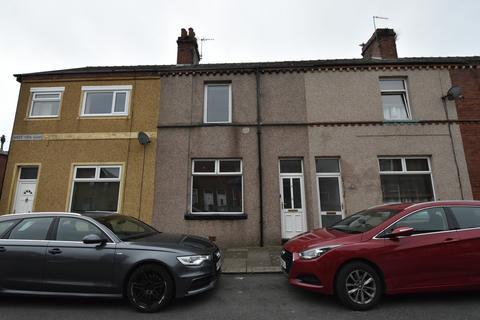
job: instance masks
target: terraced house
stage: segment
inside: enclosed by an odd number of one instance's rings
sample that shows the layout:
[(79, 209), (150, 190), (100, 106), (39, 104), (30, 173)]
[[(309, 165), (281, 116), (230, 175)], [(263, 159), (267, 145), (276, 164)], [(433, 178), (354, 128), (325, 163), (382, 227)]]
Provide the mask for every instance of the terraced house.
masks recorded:
[[(7, 172), (10, 190), (2, 195), (0, 211), (11, 212), (21, 209), (24, 183), (37, 186), (32, 197), (34, 211), (55, 210), (63, 211), (110, 210), (138, 216), (164, 231), (184, 232), (208, 236), (223, 246), (276, 244), (314, 227), (327, 226), (347, 215), (380, 203), (473, 198), (471, 179), (476, 181), (475, 156), (466, 159), (463, 142), (468, 140), (459, 126), (468, 126), (474, 133), (479, 121), (468, 115), (458, 120), (457, 104), (471, 105), (466, 90), (463, 96), (452, 80), (452, 72), (477, 72), (480, 61), (478, 57), (418, 58), (397, 58), (394, 30), (379, 28), (362, 48), (362, 58), (354, 59), (225, 64), (201, 64), (194, 32), (191, 28), (178, 38), (177, 65), (114, 67), (93, 67), (17, 75), (22, 84)], [(141, 145), (138, 133), (144, 131), (152, 143)]]

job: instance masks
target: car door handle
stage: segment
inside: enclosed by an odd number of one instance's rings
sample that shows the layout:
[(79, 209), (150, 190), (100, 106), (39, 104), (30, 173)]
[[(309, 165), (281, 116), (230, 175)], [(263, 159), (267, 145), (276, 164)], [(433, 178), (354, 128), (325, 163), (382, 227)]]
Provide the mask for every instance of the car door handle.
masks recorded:
[(62, 252), (59, 248), (56, 248), (48, 250), (49, 253), (54, 255), (62, 253)]
[(453, 242), (457, 239), (453, 238), (447, 238), (443, 241), (446, 242)]
[(0, 247), (0, 252), (5, 252), (8, 251), (4, 248), (6, 247)]

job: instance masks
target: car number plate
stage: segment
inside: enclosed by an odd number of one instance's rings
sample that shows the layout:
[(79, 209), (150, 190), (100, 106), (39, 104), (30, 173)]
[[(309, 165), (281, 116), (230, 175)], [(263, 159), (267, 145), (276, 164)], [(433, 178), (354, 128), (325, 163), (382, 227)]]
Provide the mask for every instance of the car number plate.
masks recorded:
[(282, 259), (281, 258), (280, 263), (282, 268), (285, 269), (286, 269), (286, 262)]

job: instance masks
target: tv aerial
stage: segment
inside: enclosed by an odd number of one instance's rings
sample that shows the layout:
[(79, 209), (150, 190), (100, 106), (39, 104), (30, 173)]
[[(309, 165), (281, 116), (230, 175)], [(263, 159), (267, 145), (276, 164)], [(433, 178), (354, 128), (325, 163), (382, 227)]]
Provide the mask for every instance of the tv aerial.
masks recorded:
[(203, 57), (203, 43), (207, 41), (212, 41), (216, 39), (210, 38), (201, 38), (200, 41), (200, 61)]

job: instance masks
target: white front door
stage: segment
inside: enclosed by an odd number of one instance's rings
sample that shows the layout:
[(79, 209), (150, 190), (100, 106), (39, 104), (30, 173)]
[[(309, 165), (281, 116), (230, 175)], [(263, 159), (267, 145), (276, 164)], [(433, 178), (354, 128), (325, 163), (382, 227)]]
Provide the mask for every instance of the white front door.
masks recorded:
[(13, 213), (28, 213), (32, 212), (35, 195), (36, 181), (30, 182), (23, 181), (19, 181), (17, 185), (16, 197), (14, 206)]
[(307, 228), (306, 223), (306, 219), (303, 175), (302, 164), (302, 160), (280, 160), (280, 201), (281, 213), (282, 235), (282, 239), (289, 239), (301, 233), (305, 232)]
[(28, 213), (32, 212), (35, 198), (38, 171), (38, 167), (21, 167), (19, 173), (13, 209), (13, 213)]

